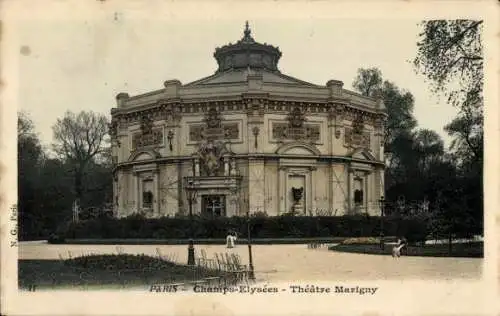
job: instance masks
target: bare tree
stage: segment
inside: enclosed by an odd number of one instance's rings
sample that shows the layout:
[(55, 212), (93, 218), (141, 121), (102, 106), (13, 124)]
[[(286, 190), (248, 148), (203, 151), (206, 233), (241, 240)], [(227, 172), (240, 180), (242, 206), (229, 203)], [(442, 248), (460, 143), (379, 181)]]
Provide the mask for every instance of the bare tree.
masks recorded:
[(71, 168), (74, 173), (74, 186), (77, 202), (82, 198), (82, 181), (85, 170), (90, 162), (98, 160), (106, 151), (108, 140), (107, 136), (108, 132), (108, 120), (104, 115), (92, 112), (87, 112), (83, 111), (77, 114), (67, 111), (62, 119), (58, 119), (53, 128), (54, 141), (53, 148), (56, 153), (71, 166)]

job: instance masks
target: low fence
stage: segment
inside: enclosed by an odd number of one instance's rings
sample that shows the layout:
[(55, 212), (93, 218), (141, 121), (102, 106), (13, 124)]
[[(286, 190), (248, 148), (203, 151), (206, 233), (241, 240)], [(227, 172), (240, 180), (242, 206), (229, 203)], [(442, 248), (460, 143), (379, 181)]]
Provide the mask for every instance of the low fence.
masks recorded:
[[(195, 265), (189, 266), (193, 272), (193, 277), (191, 281), (171, 284), (167, 284), (165, 285), (178, 286), (185, 289), (191, 285), (225, 286), (230, 286), (239, 284), (244, 282), (249, 283), (249, 271), (247, 265), (242, 264), (241, 258), (238, 254), (232, 253), (216, 253), (212, 259), (208, 257), (205, 250), (202, 248), (195, 261)], [(171, 260), (173, 259), (162, 254), (158, 247), (156, 251), (159, 257), (163, 260)], [(207, 277), (203, 275), (202, 271), (210, 271), (214, 272), (214, 276)]]
[(179, 259), (177, 253), (162, 253), (160, 248), (156, 248), (156, 253), (153, 257), (172, 264), (172, 266), (148, 266), (140, 269), (108, 267), (90, 267), (69, 266), (64, 263), (69, 259), (74, 259), (84, 257), (106, 255), (128, 255), (121, 246), (116, 246), (117, 253), (97, 253), (85, 252), (80, 255), (70, 252), (65, 256), (59, 253), (59, 260), (66, 268), (56, 271), (36, 271), (30, 275), (29, 280), (23, 280), (27, 284), (38, 284), (51, 287), (68, 286), (83, 287), (101, 285), (112, 285), (124, 288), (148, 285), (152, 289), (156, 286), (167, 286), (185, 289), (195, 285), (218, 286), (222, 287), (236, 285), (248, 281), (248, 268), (243, 264), (239, 255), (232, 253), (216, 253), (213, 258), (208, 258), (204, 249), (197, 256), (196, 265), (188, 266)]

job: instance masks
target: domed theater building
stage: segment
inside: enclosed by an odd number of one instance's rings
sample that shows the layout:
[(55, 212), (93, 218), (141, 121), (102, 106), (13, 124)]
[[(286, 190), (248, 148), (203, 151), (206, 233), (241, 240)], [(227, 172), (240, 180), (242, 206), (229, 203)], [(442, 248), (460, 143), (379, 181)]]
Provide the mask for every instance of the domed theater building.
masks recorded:
[(287, 75), (279, 70), (278, 63), (282, 54), (278, 48), (255, 41), (247, 24), (242, 39), (236, 43), (217, 48), (214, 54), (218, 67), (214, 74), (186, 84), (174, 79), (164, 82), (164, 88), (136, 96), (120, 93), (116, 96), (117, 106), (111, 110), (112, 117), (110, 129), (113, 159), (115, 166), (113, 184), (115, 214), (119, 217), (140, 213), (148, 217), (158, 217), (188, 214), (190, 203), (194, 214), (218, 216), (242, 216), (262, 211), (271, 217), (288, 213), (300, 215), (340, 215), (357, 213), (380, 214), (379, 199), (383, 196), (384, 158), (383, 138), (386, 116), (384, 102), (343, 89), (343, 81), (330, 80), (324, 86), (310, 83)]

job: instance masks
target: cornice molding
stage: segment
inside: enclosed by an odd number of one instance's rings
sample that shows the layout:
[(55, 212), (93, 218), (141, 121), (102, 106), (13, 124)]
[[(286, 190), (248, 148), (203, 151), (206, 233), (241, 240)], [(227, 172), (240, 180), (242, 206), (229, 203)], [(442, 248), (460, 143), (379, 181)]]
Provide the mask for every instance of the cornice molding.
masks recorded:
[(227, 112), (232, 111), (250, 116), (262, 116), (265, 114), (282, 114), (290, 111), (296, 107), (300, 107), (303, 111), (305, 115), (323, 115), (327, 116), (331, 119), (338, 118), (352, 120), (357, 117), (362, 116), (364, 120), (381, 127), (387, 116), (385, 112), (378, 109), (372, 109), (364, 108), (342, 101), (336, 102), (331, 100), (317, 101), (299, 101), (271, 98), (260, 96), (247, 96), (238, 97), (231, 100), (205, 100), (193, 102), (188, 102), (179, 99), (171, 100), (162, 100), (129, 109), (125, 108), (112, 111), (112, 120), (116, 122), (121, 127), (139, 123), (141, 117), (148, 115), (152, 116), (155, 121), (161, 120), (165, 120), (169, 126), (177, 126), (182, 116), (191, 115), (198, 115), (205, 112), (210, 108), (215, 108), (221, 112)]
[[(375, 166), (384, 169), (386, 165), (381, 161), (372, 161), (353, 158), (349, 156), (325, 155), (283, 155), (274, 153), (264, 154), (254, 154), (251, 153), (247, 154), (233, 154), (231, 158), (238, 159), (247, 159), (250, 161), (263, 160), (271, 162), (277, 161), (280, 159), (315, 159), (319, 162), (324, 162), (329, 163), (333, 162), (344, 163), (348, 163), (352, 162)], [(173, 165), (182, 163), (187, 161), (191, 161), (194, 159), (192, 155), (188, 156), (158, 157), (160, 158), (141, 161), (129, 161), (120, 163), (116, 165), (115, 170), (126, 169), (135, 165), (157, 163), (159, 166), (168, 164)]]

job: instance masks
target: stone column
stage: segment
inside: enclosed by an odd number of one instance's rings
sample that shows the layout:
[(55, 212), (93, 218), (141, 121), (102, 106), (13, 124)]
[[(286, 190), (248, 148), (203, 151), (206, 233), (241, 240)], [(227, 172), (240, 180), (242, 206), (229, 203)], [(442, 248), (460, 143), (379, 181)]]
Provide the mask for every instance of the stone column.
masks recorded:
[[(311, 195), (310, 202), (308, 202), (308, 204), (313, 212), (315, 212), (314, 211), (316, 207), (316, 202), (317, 198), (316, 191), (316, 182), (317, 176), (316, 178), (317, 167), (311, 167), (310, 175), (310, 179)], [(306, 209), (306, 213), (307, 212), (310, 210)]]
[(265, 191), (264, 174), (264, 160), (258, 159), (249, 159), (249, 188), (250, 212), (261, 211), (266, 211), (264, 208)]
[(153, 214), (156, 214), (159, 218), (160, 214), (160, 210), (159, 206), (160, 202), (159, 187), (159, 171), (157, 170), (153, 170), (153, 190), (154, 194), (153, 205)]
[(137, 213), (140, 209), (140, 202), (141, 198), (140, 194), (141, 188), (140, 177), (138, 173), (136, 172), (134, 172), (135, 182), (135, 189), (134, 187), (135, 194), (134, 192), (135, 200), (135, 210)]
[(229, 162), (229, 158), (228, 156), (224, 156), (223, 158), (224, 166), (224, 176), (226, 176), (226, 177), (230, 175)]
[(329, 175), (328, 180), (329, 178), (328, 185), (328, 203), (329, 207), (333, 210), (335, 210), (336, 206), (334, 200), (335, 193), (334, 191), (336, 187), (336, 184), (337, 180), (334, 173), (335, 172), (334, 167), (334, 165), (331, 161), (329, 164)]
[(231, 192), (231, 194), (227, 195), (226, 208), (226, 215), (227, 217), (239, 215), (237, 213), (237, 206), (238, 202), (237, 193), (235, 192)]
[(348, 209), (345, 211), (348, 213), (350, 213), (352, 209), (353, 205), (352, 201), (353, 181), (353, 171), (350, 166), (346, 168), (347, 170), (347, 191), (348, 195), (347, 197), (348, 201), (347, 205)]
[(335, 154), (334, 153), (334, 149), (335, 135), (336, 119), (335, 108), (333, 104), (330, 104), (330, 112), (328, 116), (327, 132), (328, 152), (331, 155)]
[(179, 211), (179, 202), (182, 198), (182, 194), (184, 194), (184, 183), (181, 176), (181, 181), (179, 175), (180, 164), (167, 164), (163, 170), (163, 178), (164, 180), (161, 194), (163, 194), (162, 198), (165, 202), (162, 212), (164, 214), (174, 215), (175, 213)]
[(285, 178), (286, 176), (284, 167), (278, 167), (278, 199), (279, 197), (277, 215), (281, 215), (284, 210), (285, 210), (286, 192), (286, 183)]
[(198, 158), (195, 158), (194, 161), (194, 174), (189, 176), (200, 176), (200, 163)]

